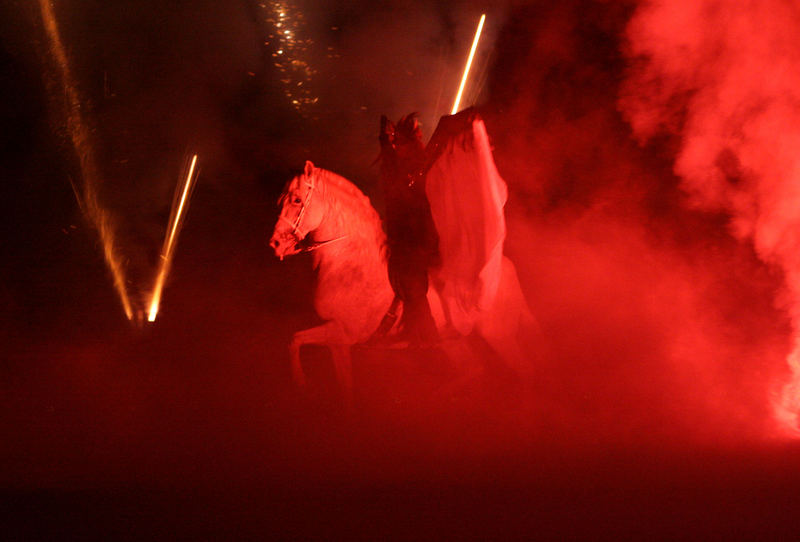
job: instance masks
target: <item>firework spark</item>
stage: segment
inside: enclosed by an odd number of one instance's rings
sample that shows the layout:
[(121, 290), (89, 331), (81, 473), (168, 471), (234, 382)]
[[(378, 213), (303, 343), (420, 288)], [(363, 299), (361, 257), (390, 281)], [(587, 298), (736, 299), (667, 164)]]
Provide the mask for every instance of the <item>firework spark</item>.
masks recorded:
[(82, 191), (78, 190), (73, 186), (79, 206), (98, 232), (103, 249), (104, 258), (113, 278), (113, 284), (118, 294), (126, 316), (130, 320), (133, 315), (131, 304), (126, 288), (124, 268), (116, 249), (113, 223), (108, 212), (100, 204), (97, 191), (97, 184), (100, 177), (90, 140), (90, 131), (81, 111), (81, 100), (73, 79), (51, 4), (49, 0), (39, 0), (40, 9), (52, 56), (57, 68), (65, 99), (67, 129), (79, 160), (83, 182)]
[(148, 321), (153, 322), (156, 318), (159, 309), (161, 297), (165, 280), (170, 268), (179, 232), (182, 226), (191, 193), (194, 187), (196, 178), (196, 171), (197, 155), (193, 155), (187, 174), (183, 183), (177, 186), (164, 243), (162, 248), (160, 265), (151, 298), (148, 315)]
[(291, 105), (300, 113), (305, 113), (307, 109), (317, 103), (318, 98), (313, 95), (310, 84), (316, 72), (306, 58), (313, 41), (302, 36), (305, 25), (304, 14), (289, 1), (285, 0), (280, 2), (262, 3), (258, 5), (266, 12), (265, 20), (271, 28), (264, 46), (274, 46), (272, 54), (275, 67), (279, 70), (285, 96)]
[(477, 47), (485, 20), (485, 14), (482, 14), (478, 24), (474, 39), (470, 50), (465, 68), (459, 87), (451, 112), (451, 115), (455, 115), (458, 111), (462, 95), (469, 73), (471, 66)]

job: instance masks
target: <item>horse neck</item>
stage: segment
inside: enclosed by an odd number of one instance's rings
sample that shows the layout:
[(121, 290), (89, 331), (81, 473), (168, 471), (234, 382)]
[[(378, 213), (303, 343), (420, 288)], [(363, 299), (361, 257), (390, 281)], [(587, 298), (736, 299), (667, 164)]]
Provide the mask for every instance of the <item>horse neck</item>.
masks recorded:
[(348, 190), (349, 181), (323, 169), (320, 180), (320, 192), (325, 205), (324, 218), (313, 234), (313, 240), (320, 242), (335, 240), (327, 245), (321, 247), (314, 252), (314, 262), (317, 267), (343, 265), (381, 265), (384, 260), (384, 244), (385, 240), (378, 215), (369, 203), (368, 199), (361, 193)]

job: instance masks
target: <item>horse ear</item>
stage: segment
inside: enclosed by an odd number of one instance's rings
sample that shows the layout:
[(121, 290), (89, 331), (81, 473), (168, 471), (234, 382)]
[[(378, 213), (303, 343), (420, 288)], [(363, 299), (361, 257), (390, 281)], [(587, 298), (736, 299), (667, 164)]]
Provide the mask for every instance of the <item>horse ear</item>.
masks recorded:
[(314, 164), (310, 161), (308, 159), (305, 163), (304, 171), (304, 175), (307, 176), (311, 176), (315, 168)]

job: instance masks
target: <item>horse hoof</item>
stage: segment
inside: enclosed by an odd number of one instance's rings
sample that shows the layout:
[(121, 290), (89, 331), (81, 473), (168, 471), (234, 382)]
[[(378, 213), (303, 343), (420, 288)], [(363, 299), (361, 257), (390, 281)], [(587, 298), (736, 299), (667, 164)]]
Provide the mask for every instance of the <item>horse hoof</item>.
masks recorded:
[(306, 379), (304, 374), (302, 370), (298, 367), (292, 367), (292, 377), (295, 384), (298, 388), (305, 388), (306, 384)]

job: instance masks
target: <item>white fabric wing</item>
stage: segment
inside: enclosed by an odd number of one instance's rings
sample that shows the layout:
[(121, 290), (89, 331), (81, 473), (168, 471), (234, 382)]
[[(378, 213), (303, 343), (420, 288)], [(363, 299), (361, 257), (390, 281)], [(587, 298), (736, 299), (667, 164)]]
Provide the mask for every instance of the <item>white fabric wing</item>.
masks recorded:
[(507, 187), (496, 168), (484, 122), (474, 114), (470, 125), (444, 140), (440, 154), (427, 174), (426, 189), (432, 215), (439, 237), (441, 268), (437, 277), (443, 306), (449, 321), (458, 332), (466, 335), (471, 331), (481, 311), (487, 309), (495, 298), (500, 280), (503, 248), (506, 233), (504, 206), (507, 199)]

